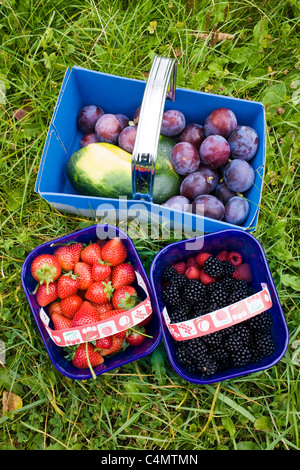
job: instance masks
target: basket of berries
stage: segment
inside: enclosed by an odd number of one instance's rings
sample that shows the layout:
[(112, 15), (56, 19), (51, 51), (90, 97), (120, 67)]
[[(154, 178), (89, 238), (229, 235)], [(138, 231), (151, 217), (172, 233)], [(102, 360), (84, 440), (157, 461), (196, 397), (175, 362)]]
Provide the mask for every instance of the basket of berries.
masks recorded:
[(170, 244), (158, 253), (152, 262), (150, 276), (156, 295), (156, 306), (161, 315), (162, 332), (171, 364), (179, 375), (191, 382), (201, 384), (216, 382), (256, 372), (271, 367), (281, 359), (286, 350), (288, 342), (288, 330), (264, 252), (260, 244), (250, 233), (233, 230), (226, 230), (213, 234), (208, 234), (189, 241), (185, 240)]
[(91, 378), (149, 354), (159, 343), (161, 336), (160, 323), (153, 304), (154, 299), (152, 289), (134, 245), (128, 236), (118, 228), (107, 225), (95, 225), (82, 230), (48, 242), (35, 248), (27, 257), (22, 266), (21, 280), (29, 305), (51, 361), (60, 372), (70, 378), (81, 380)]

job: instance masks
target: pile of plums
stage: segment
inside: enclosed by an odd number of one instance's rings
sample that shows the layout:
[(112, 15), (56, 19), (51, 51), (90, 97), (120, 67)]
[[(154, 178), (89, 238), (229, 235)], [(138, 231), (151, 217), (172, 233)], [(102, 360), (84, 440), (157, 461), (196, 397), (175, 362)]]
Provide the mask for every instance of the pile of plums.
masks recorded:
[[(250, 163), (257, 151), (258, 145), (258, 135), (254, 129), (245, 125), (239, 125), (233, 110), (223, 107), (214, 110), (207, 116), (203, 124), (195, 123), (187, 124), (184, 114), (178, 110), (168, 110), (164, 112), (161, 127), (161, 134), (173, 138), (176, 142), (173, 148), (170, 158), (176, 172), (183, 177), (179, 195), (173, 196), (163, 205), (173, 209), (191, 212), (236, 225), (240, 225), (247, 219), (250, 208), (248, 200), (244, 197), (244, 193), (250, 189), (254, 183), (255, 173)], [(81, 148), (93, 142), (108, 142), (116, 145), (132, 154), (139, 117), (140, 106), (136, 111), (131, 122), (126, 115), (105, 113), (102, 109), (94, 105), (88, 105), (81, 110), (78, 116), (78, 127), (84, 134), (81, 141)]]

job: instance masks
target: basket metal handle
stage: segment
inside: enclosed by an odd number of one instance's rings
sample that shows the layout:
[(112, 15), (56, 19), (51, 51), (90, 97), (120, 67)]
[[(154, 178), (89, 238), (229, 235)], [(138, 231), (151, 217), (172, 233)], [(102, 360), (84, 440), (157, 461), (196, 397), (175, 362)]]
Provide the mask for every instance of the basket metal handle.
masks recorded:
[(143, 200), (151, 202), (153, 201), (154, 180), (157, 156), (157, 151), (166, 97), (175, 101), (177, 63), (176, 59), (155, 56), (150, 71), (147, 81), (140, 110), (139, 118), (134, 146), (132, 156), (132, 196), (134, 200)]

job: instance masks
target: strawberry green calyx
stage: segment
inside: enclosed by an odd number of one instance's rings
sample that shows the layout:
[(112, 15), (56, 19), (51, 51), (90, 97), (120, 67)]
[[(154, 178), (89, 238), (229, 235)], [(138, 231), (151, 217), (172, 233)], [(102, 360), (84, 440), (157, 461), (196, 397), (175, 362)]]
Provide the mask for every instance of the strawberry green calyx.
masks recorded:
[(106, 282), (102, 281), (101, 282), (104, 287), (104, 292), (106, 293), (108, 301), (110, 301), (112, 297), (114, 290), (115, 290), (113, 286), (112, 285), (111, 281)]
[(47, 294), (49, 285), (57, 276), (57, 268), (47, 263), (44, 263), (44, 265), (38, 269), (36, 271), (36, 276), (37, 276), (39, 280), (39, 284), (38, 283), (36, 290), (38, 287), (38, 285), (46, 283), (47, 289)]
[(134, 292), (134, 294), (131, 294), (127, 292), (125, 292), (123, 297), (119, 300), (118, 307), (118, 308), (122, 308), (126, 310), (130, 310), (131, 309), (136, 305), (137, 301), (137, 296)]

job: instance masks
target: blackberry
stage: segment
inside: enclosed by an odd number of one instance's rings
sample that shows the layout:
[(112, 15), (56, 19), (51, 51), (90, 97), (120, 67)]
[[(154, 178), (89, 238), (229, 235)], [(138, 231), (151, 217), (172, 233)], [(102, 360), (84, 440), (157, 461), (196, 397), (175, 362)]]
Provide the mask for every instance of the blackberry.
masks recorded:
[(275, 350), (275, 344), (270, 334), (266, 333), (257, 338), (254, 339), (253, 350), (253, 358), (255, 357), (257, 362), (258, 361), (272, 354)]
[(173, 276), (170, 282), (171, 284), (171, 285), (175, 286), (179, 289), (182, 289), (186, 284), (188, 280), (184, 274), (180, 274), (176, 273), (177, 274)]
[(165, 303), (169, 306), (176, 306), (180, 304), (181, 303), (181, 299), (180, 294), (178, 287), (171, 284), (166, 287), (165, 288), (162, 293), (162, 296)]
[(204, 266), (204, 272), (210, 276), (214, 278), (219, 278), (223, 276), (224, 274), (224, 269), (222, 261), (220, 259), (213, 256), (211, 256), (205, 261)]
[(188, 304), (192, 305), (196, 305), (198, 304), (206, 298), (206, 288), (199, 279), (189, 279), (183, 289), (183, 298)]
[(190, 359), (196, 359), (201, 361), (202, 359), (206, 357), (207, 353), (207, 348), (202, 339), (202, 338), (197, 337), (199, 338), (193, 338), (189, 340), (188, 341), (188, 346), (187, 344), (188, 350), (188, 354)]
[(252, 332), (252, 333), (256, 334), (258, 332), (270, 331), (273, 321), (272, 318), (269, 312), (265, 311), (251, 318), (246, 322)]
[(221, 281), (216, 281), (208, 286), (208, 289), (207, 289), (211, 304), (215, 304), (220, 308), (221, 308), (227, 305), (228, 305), (228, 292), (225, 290), (223, 285)]
[(173, 277), (177, 275), (178, 274), (176, 270), (173, 267), (169, 266), (170, 267), (166, 267), (163, 272), (163, 281), (171, 281)]
[(242, 341), (244, 345), (248, 345), (250, 342), (252, 337), (251, 334), (250, 330), (247, 325), (246, 322), (241, 322), (241, 323), (234, 325), (234, 334), (238, 336)]
[(242, 340), (241, 336), (237, 334), (236, 335), (234, 331), (229, 332), (231, 333), (227, 333), (226, 337), (224, 340), (224, 346), (228, 352), (233, 353), (243, 348), (244, 346), (243, 340)]
[(217, 347), (221, 345), (223, 337), (223, 330), (220, 330), (206, 335), (202, 337), (203, 341), (206, 346), (210, 348), (215, 347)]
[(168, 313), (171, 321), (175, 323), (187, 321), (189, 318), (190, 313), (190, 309), (189, 305), (183, 302), (182, 302), (177, 306), (173, 307)]
[(231, 357), (232, 365), (237, 367), (241, 367), (245, 366), (251, 362), (252, 356), (250, 348), (248, 346), (244, 346), (244, 347), (235, 351), (231, 354)]
[(231, 304), (239, 301), (244, 299), (244, 298), (248, 297), (248, 284), (244, 281), (235, 281), (235, 282), (230, 293), (229, 299)]
[(234, 279), (231, 277), (224, 277), (219, 281), (223, 287), (224, 290), (228, 293), (229, 293), (233, 290), (236, 283), (235, 279)]
[(210, 376), (214, 374), (218, 371), (218, 364), (216, 359), (210, 355), (208, 356), (207, 356), (203, 366), (202, 364), (200, 368), (199, 367), (199, 371), (203, 373), (204, 376)]
[(229, 261), (224, 261), (226, 260), (222, 261), (223, 271), (223, 276), (232, 276), (232, 275), (234, 271), (234, 267), (232, 263)]

